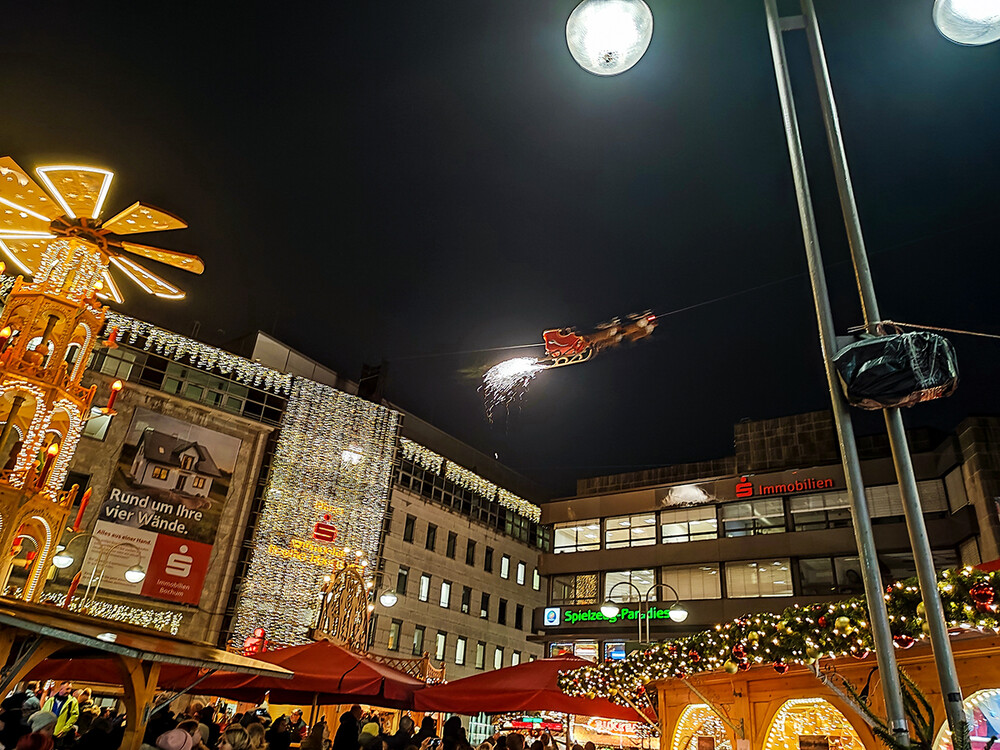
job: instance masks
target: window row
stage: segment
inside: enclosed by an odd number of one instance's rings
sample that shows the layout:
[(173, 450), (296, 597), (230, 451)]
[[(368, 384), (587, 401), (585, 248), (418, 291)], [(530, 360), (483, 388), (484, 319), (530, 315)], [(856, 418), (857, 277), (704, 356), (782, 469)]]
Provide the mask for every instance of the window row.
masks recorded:
[[(417, 521), (416, 515), (407, 514), (404, 521), (403, 532), (403, 542), (414, 543)], [(424, 536), (424, 546), (426, 550), (435, 551), (437, 547), (438, 527), (432, 523), (427, 523), (426, 532)], [(467, 539), (465, 547), (465, 563), (474, 567), (477, 563), (477, 540)], [(500, 556), (499, 572), (501, 579), (510, 580), (512, 573), (512, 557), (506, 553)], [(458, 544), (458, 534), (449, 530), (445, 547), (445, 556), (455, 560)], [(513, 568), (514, 579), (518, 585), (525, 585), (527, 581), (527, 563), (519, 560)], [(485, 572), (492, 573), (494, 569), (495, 549), (490, 546), (485, 546), (483, 557), (483, 568)], [(540, 574), (537, 567), (532, 572), (531, 587), (536, 591), (540, 590), (541, 582)]]
[[(764, 498), (746, 501), (700, 506), (554, 524), (553, 552), (564, 553), (635, 547), (733, 537), (848, 527), (851, 523), (851, 513), (846, 491)], [(897, 485), (866, 488), (870, 514), (875, 519), (903, 517), (902, 502)], [(932, 480), (918, 483), (922, 505), (926, 513), (947, 512), (950, 507), (944, 481)]]
[[(608, 600), (623, 602), (643, 600), (655, 601), (667, 599), (663, 586), (673, 587), (681, 601), (705, 599), (828, 595), (833, 594), (850, 595), (863, 593), (861, 566), (857, 555), (793, 558), (780, 558), (672, 566), (668, 567), (552, 576), (549, 602), (555, 605), (597, 605)], [(884, 584), (916, 576), (916, 571), (911, 552), (879, 553), (879, 565)], [(938, 570), (956, 567), (961, 563), (955, 549), (934, 550), (934, 562)]]
[[(515, 666), (521, 663), (521, 651), (511, 649), (509, 663), (505, 664), (505, 648), (498, 645), (493, 647), (491, 655), (485, 641), (471, 641), (467, 636), (454, 636), (454, 663), (459, 666), (474, 665), (476, 669), (486, 669), (488, 654), (492, 657), (492, 669), (499, 669), (505, 666)], [(434, 631), (433, 651), (430, 647), (428, 628), (422, 625), (415, 625), (412, 640), (407, 644), (415, 657), (428, 656), (439, 662), (444, 662), (448, 659), (449, 633), (440, 630)], [(403, 650), (402, 637), (403, 620), (393, 619), (390, 623), (386, 648), (393, 653)]]
[[(432, 589), (432, 575), (423, 572), (420, 576), (417, 591), (417, 599), (422, 602), (430, 602), (433, 596), (441, 608), (452, 609), (453, 591), (454, 585), (452, 581), (442, 580), (439, 586)], [(518, 630), (524, 630), (525, 608), (521, 603), (511, 604), (508, 599), (497, 597), (495, 620), (499, 625), (509, 625)], [(458, 608), (463, 614), (478, 615), (480, 619), (490, 620), (492, 595), (486, 592), (481, 593), (478, 603), (478, 609), (474, 609), (472, 587), (462, 586)], [(397, 572), (395, 591), (398, 596), (406, 596), (409, 588), (410, 568), (401, 565)]]

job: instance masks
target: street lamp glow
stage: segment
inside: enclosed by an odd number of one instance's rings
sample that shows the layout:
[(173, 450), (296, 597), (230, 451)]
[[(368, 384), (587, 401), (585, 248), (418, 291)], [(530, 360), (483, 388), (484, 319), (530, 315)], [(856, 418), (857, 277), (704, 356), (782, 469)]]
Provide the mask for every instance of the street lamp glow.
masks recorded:
[(124, 577), (128, 583), (140, 583), (145, 577), (145, 571), (140, 565), (136, 565), (124, 571)]
[(980, 46), (1000, 40), (1000, 0), (935, 0), (933, 11), (933, 20), (940, 33), (954, 43), (967, 46)]
[(616, 618), (620, 611), (620, 607), (615, 603), (611, 601), (607, 601), (601, 605), (600, 611), (606, 618)]
[(66, 551), (66, 548), (60, 545), (57, 550), (51, 561), (54, 566), (59, 569), (65, 569), (72, 565), (75, 559), (71, 554)]
[(620, 74), (634, 66), (647, 50), (652, 36), (653, 20), (651, 11), (643, 0), (583, 0), (572, 12), (567, 22), (566, 30), (567, 44), (573, 57), (580, 66), (591, 73), (604, 76)]
[(398, 600), (397, 594), (394, 591), (390, 590), (384, 592), (380, 595), (379, 600), (383, 607), (390, 608), (396, 604)]
[(670, 608), (669, 617), (671, 621), (679, 623), (684, 622), (688, 617), (688, 611), (683, 605), (678, 604)]

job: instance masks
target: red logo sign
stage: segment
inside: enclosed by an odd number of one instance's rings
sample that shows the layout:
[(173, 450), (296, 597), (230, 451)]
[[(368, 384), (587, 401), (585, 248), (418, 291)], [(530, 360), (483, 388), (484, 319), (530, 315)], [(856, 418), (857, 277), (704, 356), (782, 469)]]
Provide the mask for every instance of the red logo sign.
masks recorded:
[(749, 480), (747, 476), (743, 476), (735, 487), (735, 494), (736, 498), (743, 498), (752, 496), (754, 491), (753, 485)]
[(337, 536), (337, 530), (335, 526), (329, 522), (331, 517), (329, 514), (325, 514), (323, 520), (315, 524), (313, 530), (313, 538), (318, 541), (330, 543), (334, 542)]
[(141, 590), (142, 595), (165, 600), (194, 605), (199, 603), (212, 549), (211, 545), (161, 534), (157, 535)]

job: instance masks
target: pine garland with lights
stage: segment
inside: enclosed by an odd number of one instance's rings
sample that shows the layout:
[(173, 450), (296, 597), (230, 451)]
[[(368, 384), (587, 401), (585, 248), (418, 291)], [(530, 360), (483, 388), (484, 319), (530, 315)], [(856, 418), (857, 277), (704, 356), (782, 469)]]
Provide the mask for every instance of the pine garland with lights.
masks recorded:
[[(624, 660), (586, 667), (561, 674), (558, 685), (568, 695), (592, 697), (605, 696), (622, 706), (644, 702), (648, 683), (670, 678), (682, 679), (690, 675), (721, 670), (731, 674), (768, 663), (781, 675), (793, 664), (812, 665), (820, 659), (851, 656), (860, 659), (866, 658), (874, 648), (864, 596), (832, 603), (790, 607), (780, 614), (768, 613), (746, 616), (701, 632), (670, 641), (654, 644), (645, 650), (632, 653)], [(1000, 632), (996, 592), (1000, 590), (1000, 572), (986, 572), (967, 567), (944, 571), (939, 575), (938, 586), (949, 628)], [(884, 595), (896, 648), (906, 649), (929, 636), (916, 578), (889, 585)]]

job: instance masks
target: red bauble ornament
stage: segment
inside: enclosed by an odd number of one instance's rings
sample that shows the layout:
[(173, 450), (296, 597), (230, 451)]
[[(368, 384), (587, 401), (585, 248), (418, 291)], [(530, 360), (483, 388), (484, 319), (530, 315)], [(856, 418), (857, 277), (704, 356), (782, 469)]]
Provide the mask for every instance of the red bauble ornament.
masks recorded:
[(991, 585), (985, 582), (979, 582), (970, 587), (969, 592), (970, 596), (980, 609), (986, 608), (993, 604), (995, 596), (995, 590)]
[(827, 623), (827, 620), (825, 616), (820, 616), (817, 621), (818, 626), (822, 628), (826, 627)]
[(740, 661), (738, 665), (739, 671), (746, 671), (750, 669), (751, 665), (749, 661), (744, 659)]
[(732, 654), (739, 659), (745, 658), (746, 654), (746, 648), (741, 644), (736, 644), (732, 650)]
[(915, 644), (915, 639), (908, 635), (904, 634), (893, 636), (894, 645), (898, 648), (905, 650), (910, 648)]
[(851, 654), (854, 658), (861, 660), (868, 658), (870, 654), (869, 649), (865, 649), (858, 651), (852, 651)]
[(692, 662), (696, 663), (700, 662), (701, 658), (700, 653), (696, 650), (693, 649), (689, 651), (688, 655)]
[(789, 670), (789, 665), (785, 663), (781, 662), (777, 662), (773, 664), (774, 670), (779, 674), (784, 674)]

